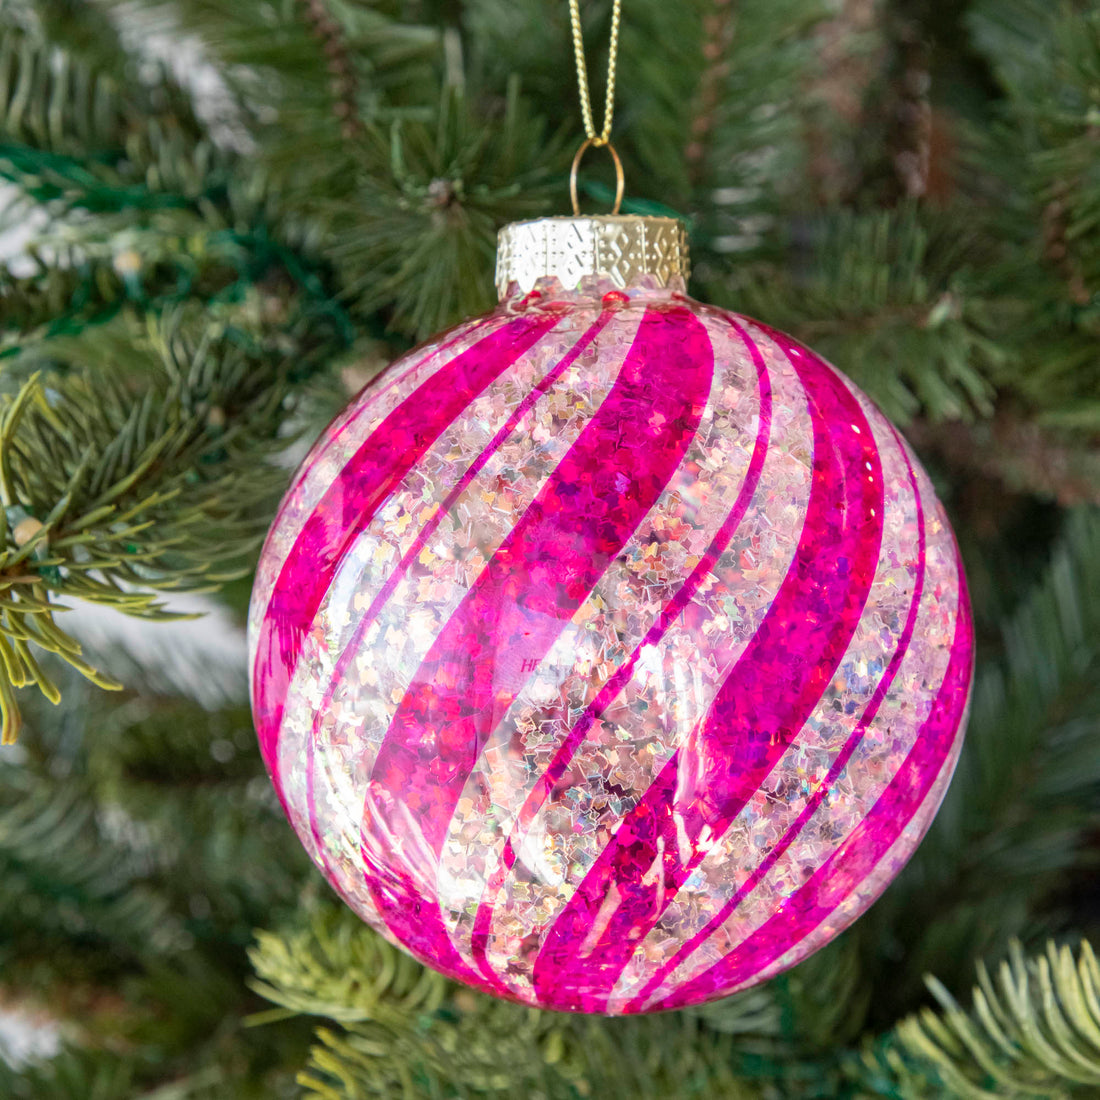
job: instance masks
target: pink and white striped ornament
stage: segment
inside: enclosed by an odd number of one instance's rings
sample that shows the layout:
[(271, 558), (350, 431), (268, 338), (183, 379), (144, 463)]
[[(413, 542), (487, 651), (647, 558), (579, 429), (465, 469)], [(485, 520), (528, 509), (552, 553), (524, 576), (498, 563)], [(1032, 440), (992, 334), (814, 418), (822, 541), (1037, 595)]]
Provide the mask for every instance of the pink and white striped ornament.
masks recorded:
[(314, 446), (288, 492), (261, 558), (250, 616), (253, 706), (264, 759), (293, 828), (330, 883), (367, 923), (429, 965), (474, 987), (536, 1006), (617, 1014), (674, 1008), (720, 997), (775, 975), (826, 943), (870, 906), (912, 853), (938, 808), (958, 756), (972, 670), (972, 625), (961, 563), (944, 511), (911, 451), (871, 402), (835, 369), (785, 335), (643, 279), (623, 290), (593, 276), (571, 291), (551, 278), (409, 354), (363, 391)]

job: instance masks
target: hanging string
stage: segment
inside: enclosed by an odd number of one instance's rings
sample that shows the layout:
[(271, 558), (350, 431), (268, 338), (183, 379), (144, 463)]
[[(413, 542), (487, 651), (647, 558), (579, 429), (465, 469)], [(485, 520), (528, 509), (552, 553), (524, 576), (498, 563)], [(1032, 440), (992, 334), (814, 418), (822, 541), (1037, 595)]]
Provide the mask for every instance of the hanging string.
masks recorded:
[(602, 129), (597, 133), (595, 127), (582, 34), (579, 0), (570, 0), (570, 11), (580, 102), (586, 137), (574, 158), (570, 176), (570, 190), (574, 215), (579, 217), (579, 202), (577, 192), (577, 175), (581, 159), (589, 147), (606, 147), (613, 158), (616, 174), (616, 196), (612, 214), (619, 214), (624, 188), (624, 177), (621, 161), (609, 138), (613, 121), (617, 58), (622, 0), (613, 0), (606, 94)]
[(570, 0), (570, 12), (580, 100), (586, 136), (593, 146), (600, 147), (608, 144), (613, 120), (617, 54), (621, 13), (621, 0), (614, 0), (612, 14), (606, 94), (603, 126), (598, 135), (595, 129), (588, 79), (582, 34), (579, 0)]

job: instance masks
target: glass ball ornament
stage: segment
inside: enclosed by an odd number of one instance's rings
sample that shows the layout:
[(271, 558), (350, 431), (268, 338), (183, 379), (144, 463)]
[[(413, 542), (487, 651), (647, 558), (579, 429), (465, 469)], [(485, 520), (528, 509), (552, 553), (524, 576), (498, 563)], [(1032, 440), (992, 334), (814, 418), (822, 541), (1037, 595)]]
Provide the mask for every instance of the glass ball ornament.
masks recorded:
[(292, 827), (333, 887), (368, 924), (430, 966), (478, 989), (543, 1008), (621, 1014), (677, 1008), (726, 995), (778, 974), (830, 940), (870, 906), (914, 851), (942, 799), (959, 753), (972, 673), (972, 624), (962, 566), (944, 510), (910, 448), (865, 395), (812, 351), (765, 325), (686, 297), (684, 231), (670, 218), (551, 218), (502, 230), (499, 307), (409, 352), (361, 392), (315, 444), (286, 494), (259, 563), (249, 622), (253, 707), (263, 757)]

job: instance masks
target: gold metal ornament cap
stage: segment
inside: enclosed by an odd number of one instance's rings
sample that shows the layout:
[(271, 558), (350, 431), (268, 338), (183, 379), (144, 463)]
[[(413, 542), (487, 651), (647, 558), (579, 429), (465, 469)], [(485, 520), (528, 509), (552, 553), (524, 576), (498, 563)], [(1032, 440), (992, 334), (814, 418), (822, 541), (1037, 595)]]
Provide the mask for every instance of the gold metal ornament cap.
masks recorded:
[(507, 224), (498, 233), (496, 285), (501, 300), (516, 292), (529, 293), (540, 278), (555, 277), (566, 291), (576, 289), (586, 276), (604, 277), (621, 289), (644, 280), (651, 286), (684, 289), (690, 268), (685, 225), (676, 218), (630, 215), (552, 217)]

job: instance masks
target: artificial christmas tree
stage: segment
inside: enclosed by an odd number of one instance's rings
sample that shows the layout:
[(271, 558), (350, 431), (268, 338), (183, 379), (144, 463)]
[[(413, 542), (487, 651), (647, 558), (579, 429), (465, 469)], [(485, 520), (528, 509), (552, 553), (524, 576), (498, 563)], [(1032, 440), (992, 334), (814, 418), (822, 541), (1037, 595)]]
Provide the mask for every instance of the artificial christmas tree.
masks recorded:
[[(412, 962), (341, 909), (301, 853), (267, 785), (242, 700), (246, 582), (303, 436), (313, 435), (364, 381), (418, 340), (491, 306), (492, 248), (500, 225), (560, 210), (575, 145), (566, 6), (475, 0), (461, 5), (245, 0), (235, 4), (6, 0), (0, 7), (0, 172), (8, 182), (0, 308), (0, 496), (5, 516), (0, 694), (8, 744), (0, 758), (0, 1022), (29, 1019), (62, 1050), (34, 1066), (0, 1061), (0, 1092), (14, 1097), (251, 1096), (1089, 1096), (1097, 1082), (1095, 919), (1088, 867), (1095, 846), (1100, 430), (1095, 92), (1100, 22), (1087, 5), (1010, 0), (939, 3), (627, 4), (621, 37), (619, 147), (630, 184), (624, 214), (687, 218), (697, 298), (769, 321), (841, 365), (915, 443), (960, 538), (981, 652), (967, 743), (944, 808), (913, 860), (870, 912), (824, 950), (768, 984), (706, 1007), (622, 1021), (538, 1012), (473, 994)], [(111, 612), (154, 618), (223, 608), (216, 650), (175, 621), (128, 633)], [(614, 190), (587, 160), (580, 183), (586, 203), (610, 205)], [(585, 38), (606, 42), (610, 6), (592, 6)], [(984, 956), (993, 975), (972, 998), (974, 967)], [(59, 609), (91, 599), (103, 613)]]

